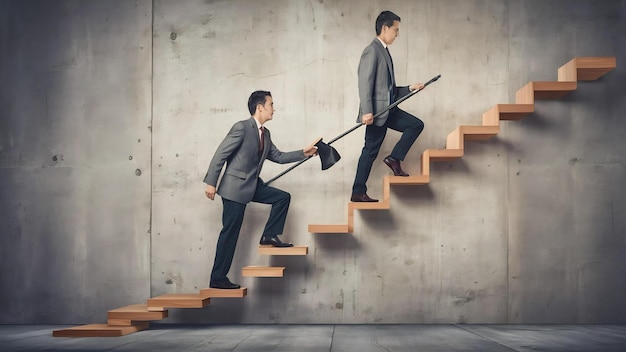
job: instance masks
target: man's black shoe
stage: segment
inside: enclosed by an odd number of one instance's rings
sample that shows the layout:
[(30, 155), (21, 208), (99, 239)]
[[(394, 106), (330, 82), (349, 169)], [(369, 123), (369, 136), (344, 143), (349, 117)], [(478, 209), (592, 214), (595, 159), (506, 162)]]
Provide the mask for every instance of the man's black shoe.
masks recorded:
[(293, 244), (280, 241), (281, 240), (277, 237), (279, 236), (265, 237), (266, 236), (262, 237), (260, 241), (260, 245), (271, 245), (275, 247), (293, 247)]
[(212, 288), (221, 289), (239, 289), (240, 285), (230, 282), (228, 278), (224, 278), (226, 279), (212, 281), (210, 284), (211, 289)]

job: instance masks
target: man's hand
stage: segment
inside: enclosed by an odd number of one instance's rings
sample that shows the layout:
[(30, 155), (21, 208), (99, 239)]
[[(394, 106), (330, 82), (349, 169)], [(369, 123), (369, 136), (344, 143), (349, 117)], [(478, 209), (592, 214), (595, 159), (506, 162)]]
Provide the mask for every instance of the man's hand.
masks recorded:
[(414, 84), (409, 86), (409, 90), (411, 91), (420, 90), (424, 88), (425, 87), (423, 83), (416, 83)]
[(216, 190), (215, 186), (209, 185), (207, 185), (205, 189), (205, 193), (206, 197), (212, 200), (214, 200), (215, 194), (216, 194)]
[(308, 157), (312, 156), (317, 155), (318, 149), (316, 146), (312, 145), (305, 148), (303, 150), (305, 156)]
[(374, 121), (373, 116), (374, 116), (373, 113), (370, 113), (362, 115), (362, 124), (367, 125), (371, 125), (373, 122)]

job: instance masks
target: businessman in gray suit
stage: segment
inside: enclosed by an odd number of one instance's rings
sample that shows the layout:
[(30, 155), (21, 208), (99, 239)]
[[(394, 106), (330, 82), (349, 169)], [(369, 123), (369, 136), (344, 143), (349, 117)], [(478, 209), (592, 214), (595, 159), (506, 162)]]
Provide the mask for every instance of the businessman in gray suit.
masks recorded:
[(396, 107), (380, 115), (374, 121), (374, 115), (411, 91), (425, 87), (422, 83), (417, 83), (410, 86), (396, 86), (393, 63), (387, 47), (392, 44), (399, 33), (400, 17), (389, 11), (382, 11), (377, 18), (375, 26), (377, 37), (363, 50), (358, 69), (358, 84), (360, 107), (357, 122), (367, 125), (365, 135), (365, 143), (358, 164), (352, 191), (351, 202), (378, 202), (367, 195), (367, 189), (366, 185), (373, 163), (377, 156), (384, 140), (388, 128), (402, 132), (401, 138), (394, 147), (390, 155), (384, 158), (384, 162), (393, 172), (395, 176), (410, 176), (402, 170), (400, 162), (404, 159), (410, 148), (424, 128), (424, 123), (418, 118)]
[[(317, 148), (311, 145), (301, 150), (282, 152), (273, 144), (269, 130), (264, 127), (265, 123), (272, 119), (274, 111), (271, 93), (267, 91), (254, 91), (248, 99), (248, 108), (252, 116), (248, 119), (235, 123), (217, 149), (211, 161), (204, 180), (206, 184), (205, 195), (213, 201), (216, 193), (220, 195), (223, 203), (222, 228), (218, 238), (215, 259), (210, 281), (210, 287), (224, 289), (236, 289), (240, 286), (231, 282), (227, 277), (233, 258), (247, 203), (252, 202), (271, 204), (270, 214), (260, 240), (260, 245), (271, 245), (277, 247), (289, 247), (293, 244), (282, 242), (278, 237), (283, 231), (290, 202), (290, 193), (266, 185), (259, 177), (265, 158), (280, 164), (294, 162), (316, 154)], [(217, 188), (218, 180), (225, 163), (226, 168)]]

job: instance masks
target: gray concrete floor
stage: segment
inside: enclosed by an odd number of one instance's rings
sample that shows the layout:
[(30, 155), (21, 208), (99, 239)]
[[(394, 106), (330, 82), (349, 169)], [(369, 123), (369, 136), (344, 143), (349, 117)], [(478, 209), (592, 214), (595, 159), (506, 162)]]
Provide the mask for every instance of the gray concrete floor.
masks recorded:
[(67, 327), (56, 325), (0, 325), (0, 351), (256, 351), (327, 351), (338, 352), (342, 351), (359, 352), (393, 351), (479, 351), (483, 352), (508, 351), (566, 351), (570, 352), (587, 351), (626, 351), (626, 325), (180, 325), (152, 324), (150, 329), (121, 337), (103, 338), (64, 338), (52, 337), (52, 331)]

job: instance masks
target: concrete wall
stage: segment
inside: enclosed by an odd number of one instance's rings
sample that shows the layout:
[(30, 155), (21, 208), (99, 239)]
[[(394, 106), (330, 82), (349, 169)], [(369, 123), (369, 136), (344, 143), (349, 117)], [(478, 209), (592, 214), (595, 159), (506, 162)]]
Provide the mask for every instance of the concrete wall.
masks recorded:
[(151, 132), (151, 3), (118, 1), (6, 1), (0, 2), (0, 82), (0, 228), (1, 234), (0, 323), (35, 323), (105, 321), (107, 309), (130, 302), (142, 302), (150, 293), (150, 276)]
[[(259, 257), (255, 250), (269, 207), (249, 204), (230, 278), (250, 289), (244, 300), (215, 300), (204, 310), (172, 310), (167, 322), (318, 323), (626, 323), (625, 222), (620, 215), (626, 210), (624, 143), (624, 47), (626, 1), (198, 1), (6, 1), (0, 4), (0, 78), (0, 218), (2, 222), (0, 323), (86, 323), (106, 320), (106, 310), (165, 293), (192, 292), (207, 286), (221, 220), (221, 202), (204, 198), (202, 178), (215, 149), (233, 123), (248, 117), (246, 100), (253, 89), (272, 90), (277, 111), (268, 126), (279, 149), (300, 149), (319, 135), (328, 140), (354, 125), (357, 108), (356, 70), (360, 53), (374, 36), (374, 19), (381, 10), (389, 9), (402, 16), (401, 35), (391, 47), (398, 82), (409, 84), (442, 74), (442, 79), (401, 106), (427, 123), (404, 164), (406, 170), (417, 175), (422, 150), (444, 147), (446, 135), (460, 124), (479, 124), (482, 113), (495, 104), (513, 102), (515, 91), (531, 80), (556, 80), (556, 69), (574, 56), (617, 56), (618, 68), (597, 82), (579, 84), (578, 90), (559, 101), (537, 102), (535, 113), (518, 122), (504, 122), (499, 136), (486, 142), (466, 142), (466, 156), (459, 161), (432, 164), (429, 186), (392, 188), (391, 211), (356, 211), (353, 235), (308, 234), (308, 223), (346, 223), (347, 204), (365, 129), (360, 129), (335, 143), (343, 159), (329, 170), (320, 172), (318, 160), (309, 161), (274, 183), (294, 196), (284, 238), (310, 248), (308, 257)], [(287, 266), (284, 279), (241, 278), (241, 267), (265, 264)], [(379, 197), (386, 166), (377, 161), (369, 179), (370, 196)], [(287, 167), (267, 162), (262, 175), (267, 180)], [(389, 153), (400, 134), (390, 131), (380, 154)]]

